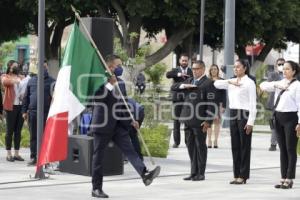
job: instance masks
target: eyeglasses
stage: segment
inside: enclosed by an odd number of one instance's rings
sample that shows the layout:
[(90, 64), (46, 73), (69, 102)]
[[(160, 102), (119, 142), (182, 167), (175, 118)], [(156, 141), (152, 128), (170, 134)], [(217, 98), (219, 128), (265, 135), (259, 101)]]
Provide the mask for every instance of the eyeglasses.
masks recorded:
[(277, 66), (283, 66), (285, 64), (283, 63), (278, 63)]

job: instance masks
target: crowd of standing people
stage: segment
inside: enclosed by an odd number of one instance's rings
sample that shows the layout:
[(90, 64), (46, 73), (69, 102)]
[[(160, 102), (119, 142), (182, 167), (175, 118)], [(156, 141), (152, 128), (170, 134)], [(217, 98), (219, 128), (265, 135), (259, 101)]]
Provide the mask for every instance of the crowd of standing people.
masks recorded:
[[(184, 124), (184, 135), (190, 161), (190, 175), (184, 178), (185, 181), (204, 181), (207, 160), (208, 148), (219, 148), (218, 138), (222, 124), (222, 116), (226, 108), (229, 110), (229, 124), (231, 143), (231, 149), (233, 161), (233, 179), (228, 183), (236, 185), (246, 184), (250, 176), (252, 134), (257, 112), (257, 95), (255, 79), (249, 73), (250, 67), (246, 60), (240, 59), (235, 61), (233, 70), (234, 76), (228, 79), (221, 78), (219, 67), (215, 63), (206, 69), (205, 62), (196, 59), (189, 68), (189, 58), (187, 54), (182, 54), (179, 59), (179, 66), (167, 72), (166, 77), (174, 80), (171, 87), (174, 116), (173, 130), (174, 142), (173, 148), (178, 148), (181, 140), (180, 125)], [(127, 118), (131, 114), (126, 111), (123, 97), (127, 98), (125, 83), (120, 77), (123, 71), (122, 60), (116, 55), (108, 55), (105, 62), (112, 74), (104, 85), (100, 86), (94, 95), (92, 102), (92, 117), (89, 132), (94, 138), (94, 147), (92, 169), (92, 197), (109, 198), (103, 190), (103, 161), (104, 151), (110, 140), (114, 141), (120, 148), (140, 176), (145, 186), (150, 185), (160, 172), (159, 166), (150, 171), (145, 165), (136, 133), (144, 119), (144, 111), (142, 106), (133, 100), (128, 99), (127, 102), (136, 110), (132, 113), (141, 113), (141, 117)], [(300, 70), (299, 66), (296, 62), (277, 59), (274, 74), (269, 74), (268, 80), (263, 82), (259, 85), (262, 91), (270, 92), (269, 106), (273, 113), (270, 122), (272, 130), (271, 145), (270, 149), (273, 150), (277, 140), (280, 150), (280, 158), (281, 180), (273, 187), (285, 189), (292, 188), (296, 173), (297, 155), (296, 151), (298, 140), (300, 136), (300, 82), (296, 78)], [(5, 110), (6, 126), (5, 144), (7, 152), (6, 160), (10, 162), (25, 160), (19, 153), (21, 137), (21, 132), (24, 120), (28, 120), (30, 135), (30, 165), (36, 165), (36, 144), (37, 92), (37, 76), (23, 76), (16, 61), (11, 60), (7, 65), (7, 72), (1, 76), (1, 82), (4, 89), (3, 101), (1, 99), (0, 115)], [(47, 61), (45, 62), (44, 87), (45, 92), (44, 105), (44, 119), (46, 120), (52, 97), (52, 92), (55, 81), (48, 73)], [(14, 152), (12, 152), (12, 142), (14, 146)], [(141, 75), (141, 82), (145, 82)]]
[[(24, 74), (18, 62), (14, 60), (10, 60), (7, 64), (7, 72), (1, 75), (1, 83), (4, 89), (3, 100), (3, 105), (1, 101), (1, 115), (2, 113), (2, 105), (5, 112), (6, 129), (5, 146), (7, 153), (6, 160), (9, 162), (20, 161), (24, 161), (24, 158), (19, 153), (22, 136), (21, 133), (24, 121), (27, 120), (30, 134), (30, 156), (31, 160), (27, 164), (33, 167), (36, 163), (37, 147), (37, 107), (37, 75), (33, 74)], [(53, 88), (55, 81), (48, 73), (48, 65), (46, 60), (44, 63), (45, 70), (44, 68), (44, 119), (46, 121), (52, 97)], [(14, 152), (12, 152), (12, 143), (14, 147)]]
[[(174, 143), (173, 147), (176, 148), (180, 145), (180, 123), (184, 124), (185, 142), (187, 147), (191, 165), (190, 176), (183, 179), (197, 181), (205, 180), (205, 170), (207, 158), (207, 148), (219, 148), (218, 140), (222, 120), (222, 116), (227, 106), (229, 117), (229, 125), (231, 140), (231, 146), (233, 162), (233, 180), (228, 183), (233, 184), (246, 184), (250, 176), (251, 150), (253, 128), (257, 112), (257, 96), (256, 77), (249, 75), (250, 66), (247, 60), (239, 59), (235, 61), (233, 71), (235, 76), (225, 80), (221, 78), (219, 67), (214, 64), (206, 71), (204, 61), (197, 60), (192, 63), (192, 68), (188, 67), (188, 55), (182, 54), (179, 59), (179, 66), (166, 73), (168, 78), (173, 79), (173, 84), (171, 88), (173, 107), (174, 128), (173, 129)], [(297, 157), (297, 145), (300, 134), (300, 83), (297, 79), (300, 69), (298, 64), (292, 61), (286, 61), (280, 57), (276, 62), (273, 72), (269, 73), (266, 81), (260, 84), (261, 90), (271, 93), (270, 94), (266, 108), (273, 111), (271, 122), (274, 124), (270, 127), (272, 131), (270, 151), (276, 151), (277, 141), (280, 149), (281, 180), (274, 188), (287, 189), (292, 188), (295, 176)], [(214, 140), (211, 139), (214, 134)]]

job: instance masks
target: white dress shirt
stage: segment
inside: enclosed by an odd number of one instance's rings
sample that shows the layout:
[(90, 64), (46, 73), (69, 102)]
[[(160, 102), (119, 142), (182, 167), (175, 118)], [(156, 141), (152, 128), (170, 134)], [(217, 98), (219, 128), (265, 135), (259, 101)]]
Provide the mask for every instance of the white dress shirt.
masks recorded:
[[(204, 73), (202, 76), (197, 79), (193, 79), (193, 82), (190, 84), (193, 84), (194, 86), (196, 81), (199, 82), (202, 78), (206, 76)], [(186, 87), (186, 85), (191, 85), (189, 84), (186, 84), (182, 83), (179, 87), (179, 89), (185, 89)]]
[(278, 104), (275, 110), (279, 112), (298, 112), (298, 122), (300, 125), (300, 83), (298, 80), (294, 81), (291, 85), (289, 85), (290, 81), (286, 79), (282, 79), (284, 80), (268, 82), (266, 81), (260, 84), (260, 88), (265, 91), (270, 92), (275, 92), (274, 105), (279, 94), (282, 90), (283, 89), (287, 88), (288, 89), (284, 92), (283, 92), (281, 96)]
[(112, 91), (114, 89), (114, 85), (113, 85), (109, 82), (107, 82), (105, 86), (109, 91)]
[(245, 110), (249, 111), (249, 114), (247, 124), (253, 126), (256, 116), (257, 111), (256, 106), (256, 87), (254, 81), (251, 79), (246, 75), (241, 78), (239, 82), (241, 86), (232, 85), (234, 84), (229, 84), (229, 81), (233, 82), (237, 82), (237, 78), (235, 78), (224, 80), (217, 80), (214, 82), (214, 86), (219, 89), (227, 89), (228, 91), (229, 107), (231, 109), (238, 109)]
[(187, 76), (188, 68), (189, 67), (184, 68), (180, 66), (181, 72), (177, 73), (177, 76), (180, 77), (183, 75), (181, 74), (186, 74)]

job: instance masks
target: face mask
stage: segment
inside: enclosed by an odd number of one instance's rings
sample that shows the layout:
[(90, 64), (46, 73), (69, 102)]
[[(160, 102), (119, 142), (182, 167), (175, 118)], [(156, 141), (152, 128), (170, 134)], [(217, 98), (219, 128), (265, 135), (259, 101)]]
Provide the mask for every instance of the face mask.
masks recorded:
[(277, 66), (277, 68), (279, 72), (283, 72), (283, 65), (279, 65), (281, 66)]
[(115, 76), (117, 76), (117, 77), (122, 75), (123, 71), (123, 70), (122, 66), (117, 66), (117, 67), (114, 71)]

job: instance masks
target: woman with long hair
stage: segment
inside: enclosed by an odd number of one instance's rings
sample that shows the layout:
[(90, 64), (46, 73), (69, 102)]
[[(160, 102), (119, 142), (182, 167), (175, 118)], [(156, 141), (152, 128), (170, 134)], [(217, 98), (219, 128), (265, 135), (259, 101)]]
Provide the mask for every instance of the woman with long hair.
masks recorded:
[[(10, 162), (17, 161), (25, 161), (19, 154), (20, 145), (21, 141), (21, 132), (23, 124), (23, 120), (21, 112), (22, 103), (21, 84), (22, 77), (19, 74), (19, 66), (17, 62), (13, 60), (10, 60), (7, 65), (7, 69), (6, 74), (2, 74), (1, 81), (4, 88), (3, 107), (6, 113), (6, 131), (5, 142), (6, 146), (7, 154), (6, 160)], [(12, 140), (14, 143), (14, 157), (11, 152), (12, 144)]]
[[(221, 116), (223, 112), (224, 114), (226, 103), (226, 91), (227, 90), (214, 88), (215, 89), (214, 93), (215, 95), (215, 99), (216, 107), (218, 108), (216, 117), (215, 118), (211, 127), (207, 130), (208, 138), (207, 144), (208, 148), (212, 148), (212, 133), (214, 133), (214, 137), (213, 146), (214, 148), (218, 148), (218, 140), (220, 131), (221, 123)], [(220, 72), (218, 65), (214, 64), (210, 66), (209, 73), (209, 78), (214, 81), (219, 80), (223, 80), (221, 79), (219, 70)]]

